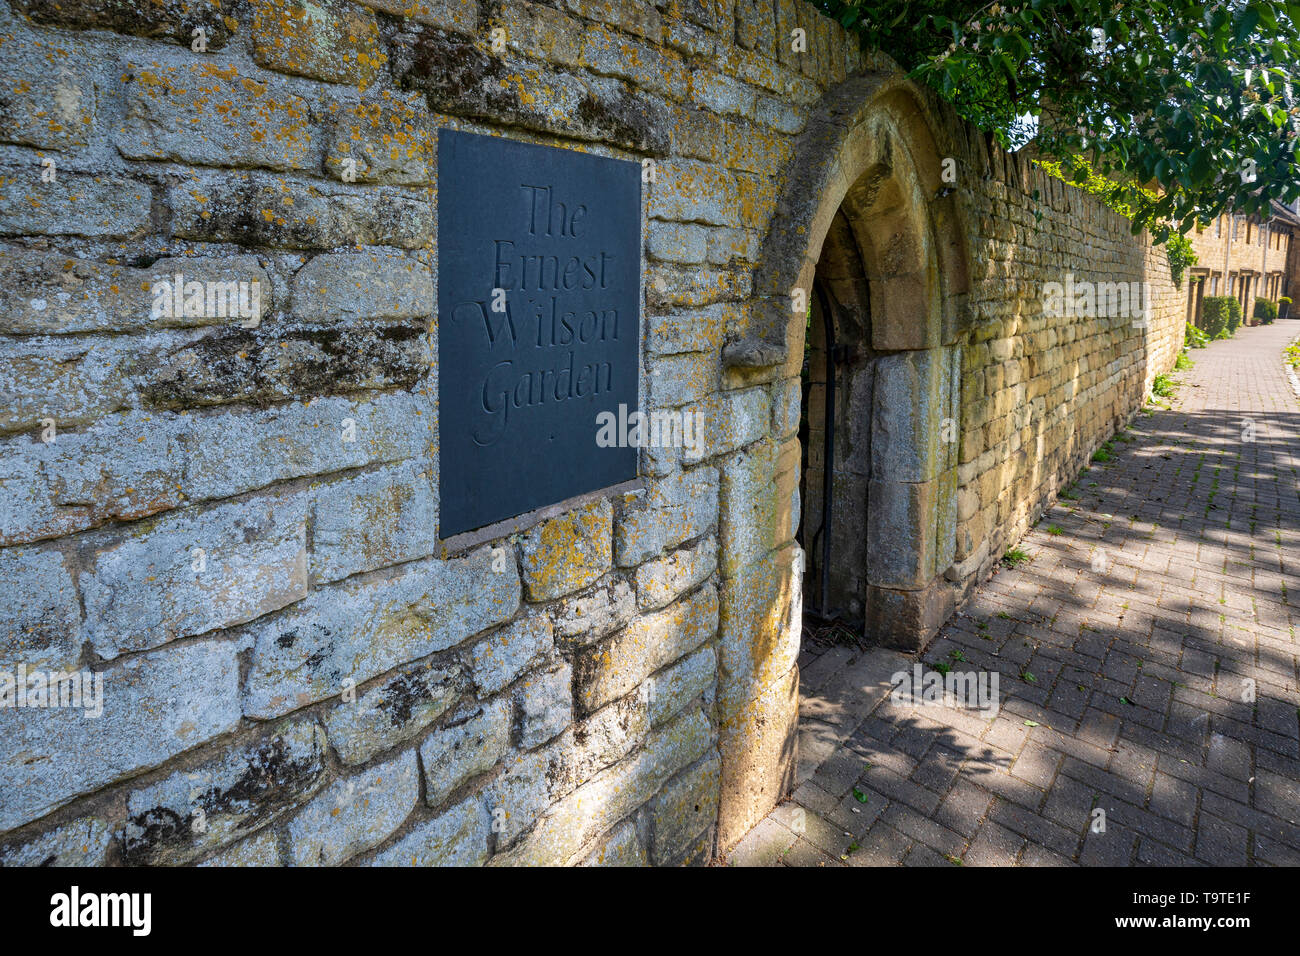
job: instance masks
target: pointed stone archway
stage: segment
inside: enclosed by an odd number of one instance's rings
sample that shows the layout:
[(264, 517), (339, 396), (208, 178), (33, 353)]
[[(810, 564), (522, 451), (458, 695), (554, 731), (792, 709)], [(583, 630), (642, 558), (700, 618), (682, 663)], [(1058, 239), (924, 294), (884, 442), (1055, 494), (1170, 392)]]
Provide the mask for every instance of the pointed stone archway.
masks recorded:
[[(837, 325), (858, 336), (849, 363), (870, 382), (850, 389), (849, 419), (841, 421), (854, 457), (851, 480), (837, 481), (832, 494), (865, 532), (865, 547), (841, 549), (842, 558), (862, 565), (837, 569), (835, 589), (856, 591), (868, 641), (909, 650), (920, 649), (952, 612), (957, 594), (945, 576), (954, 558), (962, 337), (970, 325), (967, 219), (958, 194), (942, 181), (943, 161), (955, 152), (944, 148), (931, 119), (943, 110), (891, 69), (852, 78), (830, 92), (800, 138), (755, 277), (762, 313), (747, 337), (723, 351), (729, 375), (784, 380), (790, 390), (798, 390), (809, 313), (799, 305), (823, 299), (834, 303)], [(765, 614), (745, 614), (749, 631), (723, 623), (719, 700), (723, 780), (719, 818), (719, 849), (726, 851), (788, 791), (793, 781), (798, 708), (799, 569), (777, 562), (782, 578), (765, 592), (774, 603)], [(754, 600), (751, 578), (744, 569), (723, 570), (723, 603)], [(785, 549), (799, 524), (797, 494), (792, 503), (777, 502), (774, 540)], [(721, 518), (724, 533), (745, 502), (728, 501), (724, 491)], [(786, 485), (777, 479), (772, 490), (782, 496)]]

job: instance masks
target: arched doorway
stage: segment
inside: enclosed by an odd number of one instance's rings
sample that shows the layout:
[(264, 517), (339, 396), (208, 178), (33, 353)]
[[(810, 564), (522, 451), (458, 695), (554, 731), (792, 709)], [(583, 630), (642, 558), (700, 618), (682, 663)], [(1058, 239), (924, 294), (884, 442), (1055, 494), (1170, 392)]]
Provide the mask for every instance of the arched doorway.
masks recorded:
[[(808, 553), (804, 565), (805, 603), (839, 610), (867, 641), (916, 651), (952, 613), (956, 592), (944, 577), (954, 558), (962, 339), (968, 330), (968, 266), (960, 196), (939, 174), (955, 150), (940, 147), (930, 120), (940, 108), (896, 72), (857, 76), (829, 92), (801, 137), (755, 273), (756, 324), (724, 350), (724, 362), (801, 393), (804, 419), (799, 539)], [(719, 676), (719, 698), (740, 703), (724, 714), (720, 745), (723, 767), (719, 846), (724, 852), (778, 801), (793, 783), (798, 715), (798, 677), (779, 623), (798, 613), (798, 585), (773, 591), (784, 604), (746, 618), (771, 623), (748, 634), (724, 627), (724, 663)], [(723, 495), (721, 522), (743, 524), (746, 503)], [(740, 575), (724, 578), (723, 603), (740, 600), (747, 584)], [(832, 502), (829, 536), (817, 537), (823, 498)], [(827, 477), (822, 440), (829, 428), (837, 445)], [(828, 355), (837, 393), (829, 402)], [(745, 667), (728, 668), (727, 659), (742, 659)], [(806, 362), (809, 372), (805, 396), (801, 372)]]
[(805, 605), (815, 620), (832, 620), (859, 631), (867, 643), (918, 650), (951, 613), (955, 596), (944, 575), (952, 562), (955, 545), (962, 330), (967, 278), (956, 207), (944, 208), (947, 197), (938, 173), (934, 141), (918, 105), (897, 88), (868, 102), (865, 115), (845, 136), (836, 165), (845, 188), (822, 198), (830, 214), (817, 213), (825, 228), (810, 237), (799, 280), (812, 290), (809, 320), (805, 324), (805, 439), (801, 539), (806, 554)]
[(801, 389), (801, 522), (797, 539), (805, 554), (804, 601), (805, 630), (816, 629), (832, 640), (864, 636), (867, 599), (867, 518), (869, 507), (873, 385), (878, 353), (871, 347), (870, 294), (850, 223), (841, 209), (833, 220), (817, 266), (806, 329)]

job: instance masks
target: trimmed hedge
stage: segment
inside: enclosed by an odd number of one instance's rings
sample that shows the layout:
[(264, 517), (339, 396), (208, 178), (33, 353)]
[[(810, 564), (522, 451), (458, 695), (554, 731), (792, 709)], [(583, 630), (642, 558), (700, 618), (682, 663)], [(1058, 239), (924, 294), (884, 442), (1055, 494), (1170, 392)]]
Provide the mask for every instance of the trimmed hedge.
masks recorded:
[(1221, 339), (1230, 337), (1241, 322), (1241, 307), (1236, 298), (1231, 296), (1212, 296), (1205, 299), (1203, 303), (1203, 323), (1204, 329), (1211, 339)]
[(1252, 316), (1264, 325), (1270, 324), (1278, 318), (1278, 308), (1277, 304), (1263, 297), (1256, 297)]
[(1243, 319), (1243, 310), (1240, 301), (1235, 298), (1232, 298), (1228, 307), (1229, 311), (1228, 320), (1228, 336), (1235, 334)]

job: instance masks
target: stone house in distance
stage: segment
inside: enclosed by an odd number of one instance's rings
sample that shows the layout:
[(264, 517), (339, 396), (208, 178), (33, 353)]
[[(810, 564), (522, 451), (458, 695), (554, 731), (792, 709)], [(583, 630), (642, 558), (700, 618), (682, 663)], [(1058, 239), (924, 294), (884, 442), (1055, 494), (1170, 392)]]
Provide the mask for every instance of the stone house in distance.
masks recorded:
[(1194, 229), (1189, 237), (1199, 262), (1189, 270), (1187, 321), (1200, 327), (1205, 296), (1231, 295), (1242, 304), (1243, 324), (1255, 324), (1253, 313), (1255, 298), (1261, 297), (1276, 303), (1283, 295), (1294, 300), (1297, 289), (1293, 279), (1300, 250), (1297, 242), (1300, 231), (1300, 217), (1286, 205), (1274, 202), (1272, 218), (1262, 224), (1258, 218), (1226, 213), (1217, 217), (1210, 227)]
[[(720, 858), (788, 791), (799, 739), (797, 658), (805, 587), (879, 643), (918, 651), (1173, 364), (1182, 344), (1188, 290), (1173, 285), (1164, 253), (1096, 201), (1007, 153), (799, 0), (315, 0), (4, 0), (0, 5), (0, 388), (0, 672), (0, 862), (218, 865), (704, 863)], [(701, 422), (700, 440), (601, 452), (579, 380), (633, 387), (637, 408)], [(1149, 282), (1157, 303), (1149, 316), (1047, 314), (1041, 289), (1070, 275), (1080, 282)], [(468, 483), (477, 413), (509, 409), (518, 427), (498, 464)], [(523, 313), (516, 294), (527, 270), (573, 303), (599, 284), (602, 303)], [(511, 385), (475, 391), (482, 408), (441, 387), (468, 369), (489, 374), (512, 342)], [(76, 675), (102, 712), (41, 694), (31, 675)], [(482, 301), (439, 302), (460, 281)], [(456, 142), (487, 156), (475, 179)]]

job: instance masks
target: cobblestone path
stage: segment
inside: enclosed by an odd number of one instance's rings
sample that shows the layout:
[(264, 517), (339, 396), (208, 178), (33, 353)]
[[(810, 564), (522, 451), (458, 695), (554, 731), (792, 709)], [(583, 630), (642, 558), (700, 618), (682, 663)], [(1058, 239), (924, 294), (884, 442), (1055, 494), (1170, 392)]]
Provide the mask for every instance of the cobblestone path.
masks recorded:
[(1300, 408), (1280, 356), (1286, 343), (1300, 334), (1300, 321), (1281, 321), (1192, 352), (1196, 367), (1174, 376), (1183, 383), (1169, 408), (1142, 414), (1112, 443), (1113, 461), (1093, 464), (1019, 545), (1031, 560), (995, 574), (924, 652), (922, 663), (997, 675), (1002, 705), (994, 717), (950, 706), (897, 704), (888, 698), (892, 673), (913, 668), (913, 659), (883, 649), (804, 648), (799, 767), (795, 793), (746, 836), (727, 861), (735, 865), (1300, 865), (1300, 496)]

